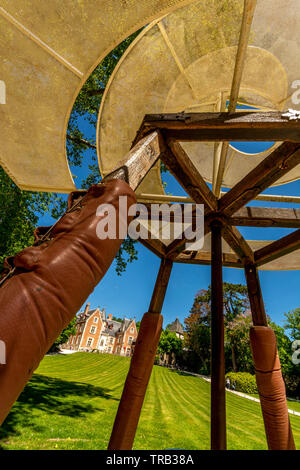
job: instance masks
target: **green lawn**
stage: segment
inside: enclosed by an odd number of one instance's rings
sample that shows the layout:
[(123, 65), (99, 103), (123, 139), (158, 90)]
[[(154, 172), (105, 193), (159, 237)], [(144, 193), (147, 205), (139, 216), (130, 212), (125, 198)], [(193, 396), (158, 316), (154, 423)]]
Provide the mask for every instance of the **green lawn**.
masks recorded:
[[(1, 449), (105, 449), (107, 445), (129, 363), (129, 359), (116, 356), (84, 353), (78, 353), (67, 356), (59, 355), (45, 357), (0, 430)], [(135, 441), (135, 449), (209, 449), (210, 384), (200, 378), (181, 374), (155, 365), (148, 389)], [(228, 449), (266, 449), (262, 418), (259, 404), (227, 392), (227, 415)], [(300, 448), (300, 417), (290, 416), (297, 448)]]

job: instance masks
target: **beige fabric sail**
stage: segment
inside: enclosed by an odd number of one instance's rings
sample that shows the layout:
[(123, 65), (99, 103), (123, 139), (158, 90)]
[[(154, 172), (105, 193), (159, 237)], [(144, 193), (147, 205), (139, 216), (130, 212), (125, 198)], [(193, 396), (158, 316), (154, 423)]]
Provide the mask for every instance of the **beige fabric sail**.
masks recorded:
[[(145, 114), (225, 111), (229, 101), (234, 80), (245, 2), (241, 0), (197, 0), (155, 21), (142, 31), (125, 53), (118, 64), (105, 91), (98, 118), (97, 140), (100, 169), (103, 175), (108, 174), (122, 157), (128, 151)], [(295, 107), (292, 98), (297, 91), (297, 84), (300, 79), (299, 61), (294, 59), (300, 56), (300, 36), (298, 32), (300, 21), (299, 0), (257, 0), (248, 40), (237, 104), (256, 110), (282, 110)], [(222, 186), (230, 188), (243, 178), (281, 143), (277, 142), (262, 152), (248, 154), (240, 150), (237, 144), (230, 144), (222, 178)], [(183, 142), (182, 146), (206, 182), (213, 183), (222, 144), (193, 142)], [(138, 189), (137, 194), (164, 195), (158, 163)], [(264, 270), (281, 270), (300, 269), (300, 250), (259, 267)], [(282, 184), (297, 180), (300, 176), (299, 165), (275, 183)], [(210, 236), (207, 236), (201, 251), (205, 260), (210, 252)], [(271, 243), (266, 241), (249, 241), (249, 245), (255, 250)], [(164, 238), (162, 233), (156, 233), (157, 237), (167, 246), (171, 241)], [(222, 252), (235, 255), (224, 241)]]
[(0, 0), (0, 80), (6, 84), (6, 104), (0, 104), (0, 126), (1, 132), (0, 163), (21, 189), (34, 190), (68, 192), (75, 188), (66, 157), (65, 148), (65, 136), (70, 113), (75, 99), (84, 82), (97, 64), (119, 43), (129, 35), (144, 25), (182, 5), (190, 3), (190, 0), (51, 0), (51, 2), (34, 0)]
[[(230, 95), (240, 34), (244, 4), (244, 0), (217, 0), (198, 0), (173, 12), (159, 20), (155, 21), (143, 31), (122, 57), (107, 87), (100, 111), (98, 125), (98, 136), (99, 162), (102, 173), (107, 174), (128, 150), (145, 114), (188, 112), (206, 112), (224, 110)], [(258, 0), (253, 19), (239, 94), (239, 103), (261, 110), (281, 110), (294, 106), (291, 100), (296, 80), (300, 77), (299, 61), (294, 59), (300, 55), (300, 36), (298, 32), (300, 13), (298, 0)], [(222, 186), (231, 187), (268, 155), (274, 147), (257, 154), (246, 154), (231, 147), (228, 152)], [(212, 182), (214, 161), (221, 146), (213, 143), (188, 143), (181, 144), (207, 182)], [(158, 172), (154, 182), (152, 173), (138, 192), (151, 193), (147, 185), (155, 186), (155, 194), (163, 194)], [(282, 184), (300, 178), (300, 167), (298, 166), (275, 184)]]

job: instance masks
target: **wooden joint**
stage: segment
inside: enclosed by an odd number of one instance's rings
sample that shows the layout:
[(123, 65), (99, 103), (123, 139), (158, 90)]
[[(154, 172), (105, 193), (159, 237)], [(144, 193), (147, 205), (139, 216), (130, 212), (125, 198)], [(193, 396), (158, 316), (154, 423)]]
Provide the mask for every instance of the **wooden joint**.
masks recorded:
[(205, 221), (207, 225), (211, 228), (211, 227), (219, 225), (223, 229), (229, 222), (229, 220), (227, 216), (221, 212), (211, 212), (205, 216), (206, 221)]

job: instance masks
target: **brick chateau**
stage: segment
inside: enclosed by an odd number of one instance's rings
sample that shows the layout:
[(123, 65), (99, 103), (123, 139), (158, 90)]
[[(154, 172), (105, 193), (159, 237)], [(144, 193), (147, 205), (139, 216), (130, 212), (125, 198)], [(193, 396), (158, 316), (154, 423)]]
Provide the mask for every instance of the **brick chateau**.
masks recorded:
[(113, 320), (111, 314), (106, 315), (105, 309), (101, 310), (98, 308), (90, 310), (90, 305), (88, 302), (84, 310), (78, 314), (76, 325), (76, 334), (71, 336), (68, 341), (63, 347), (65, 349), (80, 351), (97, 351), (101, 352), (127, 356), (132, 356), (137, 335), (135, 320), (124, 318), (122, 322)]

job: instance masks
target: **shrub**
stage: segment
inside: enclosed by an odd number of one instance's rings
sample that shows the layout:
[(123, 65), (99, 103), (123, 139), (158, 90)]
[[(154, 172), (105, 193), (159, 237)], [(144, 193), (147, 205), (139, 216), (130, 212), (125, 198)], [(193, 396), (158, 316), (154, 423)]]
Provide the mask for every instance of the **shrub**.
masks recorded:
[(236, 386), (235, 390), (238, 391), (246, 393), (253, 394), (258, 393), (257, 387), (256, 380), (255, 376), (247, 372), (230, 372), (226, 374), (226, 379), (229, 378), (232, 389), (232, 385), (235, 381), (236, 385)]

